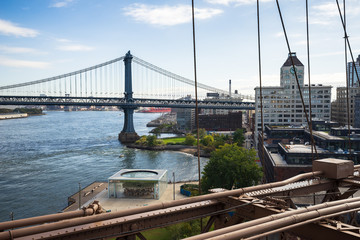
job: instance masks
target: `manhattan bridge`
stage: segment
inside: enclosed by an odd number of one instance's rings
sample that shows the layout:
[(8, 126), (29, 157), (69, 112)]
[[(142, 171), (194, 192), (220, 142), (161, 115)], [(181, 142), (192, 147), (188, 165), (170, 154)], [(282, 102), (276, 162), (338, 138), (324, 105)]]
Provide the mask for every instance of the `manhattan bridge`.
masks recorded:
[[(134, 56), (129, 51), (126, 55), (97, 65), (80, 70), (56, 76), (34, 81), (4, 86), (0, 86), (0, 105), (38, 105), (93, 106), (116, 106), (124, 110), (124, 127), (122, 131), (123, 137), (123, 142), (132, 141), (132, 135), (136, 134), (133, 125), (133, 114), (135, 109), (139, 107), (160, 107), (183, 108), (195, 108), (196, 101), (190, 97), (194, 91), (194, 81), (170, 72)], [(227, 100), (221, 99), (205, 99), (206, 93), (217, 93), (221, 95), (229, 95), (229, 92), (199, 83), (198, 86), (198, 95), (202, 100), (198, 101), (198, 108), (213, 108), (246, 110), (255, 109), (253, 101), (236, 101), (229, 98)], [(251, 99), (250, 96), (239, 96), (243, 99)]]

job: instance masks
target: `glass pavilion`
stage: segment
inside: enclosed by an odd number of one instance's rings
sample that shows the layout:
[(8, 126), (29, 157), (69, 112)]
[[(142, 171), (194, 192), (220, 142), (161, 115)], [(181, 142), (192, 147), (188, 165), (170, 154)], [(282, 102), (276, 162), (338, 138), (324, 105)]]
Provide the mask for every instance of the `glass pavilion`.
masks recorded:
[(123, 169), (111, 176), (108, 180), (108, 194), (109, 198), (140, 198), (155, 199), (159, 199), (164, 192), (167, 186), (168, 177), (167, 174), (167, 170), (160, 170), (138, 169)]

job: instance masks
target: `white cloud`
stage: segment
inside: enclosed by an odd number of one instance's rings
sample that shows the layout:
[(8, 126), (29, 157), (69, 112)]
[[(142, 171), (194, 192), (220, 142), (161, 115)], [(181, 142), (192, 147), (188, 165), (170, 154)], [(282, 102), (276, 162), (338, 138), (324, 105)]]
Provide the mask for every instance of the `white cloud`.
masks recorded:
[(294, 44), (292, 45), (299, 46), (306, 46), (307, 45), (307, 41), (305, 40), (302, 40), (294, 42)]
[(60, 8), (65, 7), (74, 0), (64, 0), (62, 1), (57, 1), (51, 5), (49, 6), (51, 7)]
[[(287, 36), (290, 38), (294, 39), (303, 38), (303, 35), (302, 34), (294, 33), (287, 33)], [(282, 32), (277, 32), (279, 33), (275, 33), (273, 36), (277, 38), (284, 38), (284, 33)]]
[(338, 16), (338, 9), (336, 4), (334, 3), (326, 3), (322, 4), (315, 6), (312, 7), (318, 15), (321, 15), (325, 17), (329, 17)]
[(68, 43), (72, 41), (67, 39), (61, 38), (57, 39), (55, 39), (56, 41), (64, 43)]
[(9, 36), (11, 35), (19, 37), (36, 37), (39, 33), (35, 30), (27, 28), (20, 27), (13, 23), (9, 21), (1, 20), (0, 18), (0, 34)]
[(32, 48), (16, 47), (12, 47), (0, 45), (0, 51), (8, 53), (32, 53), (36, 52), (36, 50)]
[[(144, 22), (155, 25), (166, 26), (171, 26), (188, 22), (191, 22), (191, 7), (187, 5), (167, 6), (156, 6), (141, 4), (133, 4), (133, 5), (124, 9), (125, 15), (133, 17), (136, 21)], [(220, 14), (224, 11), (219, 9), (205, 8), (200, 9), (196, 7), (195, 12), (195, 17), (198, 19), (207, 19)]]
[(13, 54), (47, 54), (46, 52), (37, 50), (38, 49), (23, 47), (14, 47), (2, 45), (0, 45), (0, 52), (8, 53)]
[[(206, 0), (207, 2), (212, 4), (227, 5), (233, 4), (238, 5), (247, 5), (254, 4), (258, 1), (256, 0)], [(269, 2), (272, 0), (261, 0), (261, 2)]]
[(70, 45), (67, 45), (59, 46), (57, 49), (64, 51), (90, 51), (94, 49), (95, 48), (83, 45), (74, 44)]
[(279, 37), (283, 37), (284, 35), (284, 33), (282, 32), (278, 32), (274, 34), (275, 35), (273, 36), (278, 38)]
[[(323, 84), (330, 85), (334, 87), (346, 86), (346, 80), (345, 72), (340, 72), (342, 73), (334, 73), (316, 74), (311, 74), (311, 82), (315, 84)], [(333, 95), (335, 91), (333, 88)]]
[[(310, 17), (310, 23), (313, 24), (324, 25), (328, 25), (333, 24), (333, 21), (340, 21), (340, 18), (338, 8), (336, 3), (324, 3), (312, 7), (312, 17)], [(356, 6), (347, 7), (346, 12), (347, 17), (356, 16), (360, 14), (360, 6)], [(342, 4), (339, 4), (341, 11), (343, 11), (343, 7)]]
[(0, 56), (0, 65), (6, 66), (9, 67), (23, 67), (34, 68), (38, 68), (42, 69), (48, 67), (50, 64), (46, 62), (34, 61), (28, 61), (24, 60), (12, 59)]

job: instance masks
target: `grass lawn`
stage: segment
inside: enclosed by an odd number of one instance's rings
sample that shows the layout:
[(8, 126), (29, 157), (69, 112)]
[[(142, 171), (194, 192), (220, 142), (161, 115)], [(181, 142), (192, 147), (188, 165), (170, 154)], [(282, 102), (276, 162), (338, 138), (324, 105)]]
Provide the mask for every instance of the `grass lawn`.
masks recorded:
[(174, 138), (167, 138), (161, 139), (165, 144), (170, 143), (183, 143), (185, 141), (185, 137), (178, 137)]
[[(143, 232), (142, 233), (147, 240), (166, 240), (171, 239), (171, 233), (165, 228), (158, 228), (160, 229), (155, 229)], [(137, 240), (140, 238), (136, 237)]]

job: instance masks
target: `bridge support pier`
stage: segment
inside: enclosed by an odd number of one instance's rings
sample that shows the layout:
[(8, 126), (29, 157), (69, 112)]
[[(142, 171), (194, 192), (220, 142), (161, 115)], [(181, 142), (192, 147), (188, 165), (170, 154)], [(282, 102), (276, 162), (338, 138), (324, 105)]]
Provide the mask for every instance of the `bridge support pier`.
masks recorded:
[[(136, 107), (132, 107), (130, 106), (128, 107), (123, 107), (124, 113), (124, 126), (118, 138), (121, 143), (132, 143), (139, 139), (139, 137), (134, 128), (133, 119), (134, 109), (135, 111)], [(133, 102), (132, 93), (133, 95), (132, 88), (132, 73), (131, 66), (132, 58), (133, 58), (129, 50), (128, 52), (125, 56), (124, 60), (125, 68), (125, 91), (124, 93), (126, 102), (128, 103), (132, 103)]]
[(123, 108), (124, 112), (124, 125), (123, 129), (119, 134), (118, 138), (121, 143), (132, 143), (138, 140), (139, 138), (138, 134), (135, 131), (133, 123), (133, 117), (134, 109), (136, 108)]

